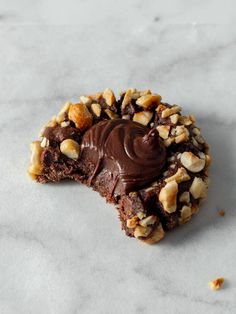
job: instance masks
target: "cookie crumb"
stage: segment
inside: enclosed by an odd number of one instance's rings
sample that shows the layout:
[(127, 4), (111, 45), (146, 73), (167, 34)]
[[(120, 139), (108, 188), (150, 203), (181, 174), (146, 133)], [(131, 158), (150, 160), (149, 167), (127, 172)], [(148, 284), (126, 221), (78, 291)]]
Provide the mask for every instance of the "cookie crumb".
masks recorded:
[(209, 282), (209, 284), (212, 290), (219, 290), (223, 284), (224, 283), (224, 279), (225, 278), (222, 277), (218, 278)]
[(225, 210), (222, 209), (218, 211), (219, 216), (223, 217), (224, 215), (225, 217)]

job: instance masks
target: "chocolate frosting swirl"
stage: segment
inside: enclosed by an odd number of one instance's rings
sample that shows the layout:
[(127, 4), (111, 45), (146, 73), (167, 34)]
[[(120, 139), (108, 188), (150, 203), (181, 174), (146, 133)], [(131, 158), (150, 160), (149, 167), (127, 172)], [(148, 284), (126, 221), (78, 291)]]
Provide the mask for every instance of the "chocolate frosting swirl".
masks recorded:
[(160, 139), (158, 133), (155, 129), (150, 129), (138, 123), (128, 120), (119, 119), (115, 120), (107, 120), (97, 123), (88, 130), (83, 137), (81, 147), (82, 151), (81, 158), (86, 155), (86, 159), (93, 163), (96, 168), (90, 178), (90, 183), (104, 169), (110, 172), (114, 182), (111, 194), (118, 195), (136, 190), (155, 180), (160, 174), (165, 163), (166, 155), (166, 150), (164, 144)]

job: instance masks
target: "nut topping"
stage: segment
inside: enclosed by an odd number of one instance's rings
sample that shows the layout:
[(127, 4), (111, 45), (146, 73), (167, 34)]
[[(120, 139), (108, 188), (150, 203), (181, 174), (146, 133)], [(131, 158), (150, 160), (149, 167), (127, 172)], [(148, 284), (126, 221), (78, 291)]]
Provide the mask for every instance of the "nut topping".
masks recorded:
[(148, 111), (143, 111), (141, 112), (135, 113), (133, 117), (133, 121), (137, 122), (146, 126), (147, 126), (150, 121), (151, 121), (153, 114), (152, 112)]
[(191, 207), (184, 205), (181, 210), (181, 214), (180, 223), (183, 224), (190, 220), (192, 212), (191, 211)]
[(199, 172), (204, 169), (205, 165), (205, 160), (198, 157), (191, 152), (185, 152), (181, 154), (181, 159), (180, 159), (183, 166), (190, 171), (194, 173)]
[(164, 210), (168, 212), (168, 213), (172, 213), (176, 211), (177, 205), (177, 201), (178, 185), (176, 181), (169, 181), (161, 190), (159, 196), (159, 201), (162, 203)]
[(169, 117), (172, 124), (177, 124), (180, 116), (179, 114), (174, 114)]
[(135, 229), (134, 233), (134, 237), (136, 238), (140, 238), (144, 237), (144, 238), (146, 237), (151, 233), (152, 229), (152, 228), (148, 226), (146, 227), (141, 226), (137, 226)]
[(167, 139), (169, 135), (170, 127), (171, 126), (164, 125), (160, 125), (156, 127), (157, 131), (158, 131), (159, 135), (162, 139)]
[(117, 119), (120, 117), (118, 115), (109, 109), (106, 109), (104, 110), (106, 114), (107, 114), (110, 119)]
[(150, 216), (149, 216), (141, 220), (139, 223), (141, 226), (146, 227), (150, 225), (154, 225), (157, 220), (157, 217), (153, 215), (152, 215)]
[(161, 117), (164, 118), (166, 118), (181, 111), (181, 107), (176, 105), (174, 105), (174, 106), (170, 108), (166, 108), (166, 109), (162, 111)]
[(74, 104), (70, 105), (69, 111), (68, 114), (69, 120), (73, 121), (75, 123), (76, 127), (80, 129), (82, 131), (84, 131), (90, 127), (91, 127), (92, 123), (92, 116), (87, 107), (87, 106), (81, 103), (77, 104)]
[(161, 100), (161, 96), (156, 94), (155, 95), (153, 94), (149, 94), (147, 95), (141, 96), (136, 102), (136, 104), (148, 110), (153, 104), (157, 105), (159, 104)]
[(180, 195), (179, 200), (181, 203), (189, 203), (190, 201), (190, 193), (186, 191), (184, 192)]
[(105, 89), (103, 93), (103, 97), (105, 100), (108, 106), (112, 106), (115, 101), (116, 101), (115, 96), (112, 90), (108, 88), (106, 89)]
[(44, 136), (41, 142), (41, 147), (44, 148), (49, 146), (49, 140), (45, 137)]
[(179, 183), (190, 180), (190, 177), (187, 172), (183, 167), (182, 167), (178, 169), (176, 173), (172, 176), (165, 179), (165, 183), (166, 181), (167, 183), (174, 180), (178, 183)]
[(69, 158), (72, 159), (77, 160), (79, 156), (80, 151), (80, 147), (78, 143), (75, 141), (71, 139), (67, 139), (63, 141), (62, 141), (60, 145), (60, 151)]
[(195, 199), (204, 198), (206, 197), (207, 191), (207, 185), (201, 178), (197, 177), (195, 177), (190, 188), (190, 192)]
[(28, 170), (29, 175), (34, 179), (36, 179), (36, 176), (41, 174), (42, 167), (41, 164), (41, 160), (40, 160), (42, 149), (40, 141), (35, 141), (30, 144), (31, 153), (31, 161)]
[(91, 108), (94, 113), (97, 117), (100, 117), (101, 113), (101, 108), (100, 104), (96, 103), (93, 103), (91, 106)]
[(158, 242), (164, 237), (165, 233), (162, 227), (161, 222), (152, 232), (148, 238), (146, 239), (140, 239), (147, 244), (154, 244)]
[(67, 113), (69, 109), (71, 104), (70, 102), (66, 102), (56, 117), (57, 124), (58, 122), (59, 124), (65, 120), (66, 113)]
[(132, 229), (136, 227), (138, 223), (138, 219), (139, 220), (137, 216), (135, 216), (131, 218), (129, 220), (128, 218), (126, 223), (127, 227)]
[(218, 278), (209, 282), (209, 284), (212, 290), (219, 290), (223, 284), (225, 280), (223, 277), (219, 277), (221, 278)]
[(90, 97), (86, 96), (80, 96), (80, 100), (83, 104), (87, 105), (91, 104), (92, 100)]

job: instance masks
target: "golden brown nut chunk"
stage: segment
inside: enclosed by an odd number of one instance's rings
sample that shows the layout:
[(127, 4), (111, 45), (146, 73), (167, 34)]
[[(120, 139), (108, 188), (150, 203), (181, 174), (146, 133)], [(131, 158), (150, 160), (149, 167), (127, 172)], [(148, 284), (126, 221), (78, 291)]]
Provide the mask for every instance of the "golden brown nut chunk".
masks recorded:
[(76, 127), (80, 129), (81, 131), (85, 131), (87, 129), (92, 126), (92, 120), (93, 122), (92, 116), (87, 107), (87, 106), (81, 103), (77, 104), (74, 104), (70, 105), (69, 111), (68, 114), (69, 120), (73, 121), (75, 123)]

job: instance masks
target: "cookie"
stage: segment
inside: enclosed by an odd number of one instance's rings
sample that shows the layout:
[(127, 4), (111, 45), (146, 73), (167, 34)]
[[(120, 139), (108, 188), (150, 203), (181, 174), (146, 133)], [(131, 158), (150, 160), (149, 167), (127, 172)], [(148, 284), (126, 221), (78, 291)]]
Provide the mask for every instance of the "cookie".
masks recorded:
[(151, 244), (160, 241), (166, 232), (190, 220), (193, 215), (197, 213), (201, 202), (206, 198), (208, 186), (208, 170), (211, 160), (208, 146), (201, 134), (200, 130), (195, 124), (195, 118), (191, 115), (185, 116), (181, 115), (181, 106), (164, 103), (160, 95), (154, 94), (149, 90), (141, 91), (130, 89), (121, 93), (117, 100), (111, 89), (107, 89), (103, 92), (81, 97), (78, 104), (66, 103), (58, 114), (51, 119), (40, 131), (40, 140), (31, 143), (31, 161), (28, 172), (33, 179), (41, 183), (56, 182), (66, 179), (70, 179), (90, 186), (108, 201), (116, 206), (123, 229), (127, 235)]

